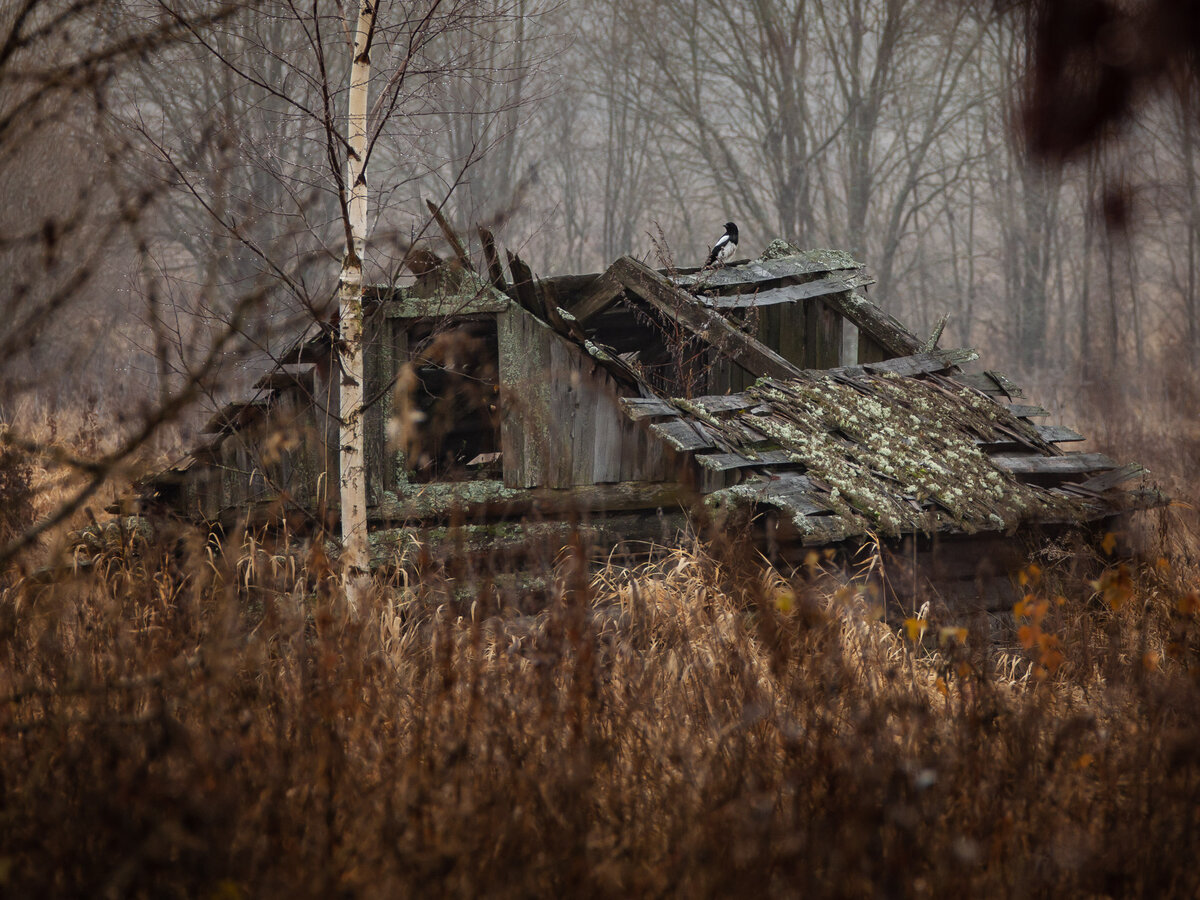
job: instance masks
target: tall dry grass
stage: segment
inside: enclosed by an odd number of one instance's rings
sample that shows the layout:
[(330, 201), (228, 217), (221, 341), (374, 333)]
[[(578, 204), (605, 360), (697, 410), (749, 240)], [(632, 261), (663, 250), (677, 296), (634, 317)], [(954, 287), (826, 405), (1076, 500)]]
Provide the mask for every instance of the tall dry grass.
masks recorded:
[(610, 567), (591, 577), (576, 556), (561, 564), (547, 609), (532, 615), (504, 605), (484, 585), (465, 595), (436, 582), (380, 581), (371, 609), (349, 617), (320, 552), (298, 560), (256, 543), (226, 548), (183, 530), (147, 539), (132, 533), (70, 578), (5, 583), (0, 603), (0, 884), (9, 896), (414, 896), (418, 895), (1195, 896), (1200, 887), (1195, 857), (1200, 801), (1196, 598), (1167, 566), (1110, 575), (1111, 585), (1058, 584), (1054, 565), (1025, 571), (1029, 594), (1007, 650), (939, 622), (892, 631), (853, 586), (824, 588), (804, 574), (791, 579), (698, 549), (674, 552), (633, 572)]

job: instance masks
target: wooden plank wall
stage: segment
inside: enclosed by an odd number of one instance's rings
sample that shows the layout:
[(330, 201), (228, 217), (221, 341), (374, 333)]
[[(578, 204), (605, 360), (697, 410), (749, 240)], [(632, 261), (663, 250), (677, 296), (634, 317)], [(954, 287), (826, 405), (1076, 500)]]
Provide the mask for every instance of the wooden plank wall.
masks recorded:
[(501, 435), (504, 483), (510, 487), (544, 487), (560, 488), (597, 483), (666, 480), (669, 460), (661, 442), (626, 417), (619, 407), (619, 387), (607, 372), (578, 349), (519, 308), (515, 307), (499, 316), (501, 400), (504, 406)]
[[(847, 326), (842, 315), (818, 298), (811, 298), (792, 303), (780, 303), (753, 309), (747, 314), (758, 319), (755, 337), (790, 362), (803, 369), (821, 369), (853, 364), (863, 360), (843, 358), (844, 331)], [(747, 389), (756, 380), (751, 374), (714, 351), (708, 394), (739, 393)]]
[(367, 473), (368, 504), (374, 506), (382, 501), (384, 492), (394, 493), (397, 489), (397, 452), (388, 448), (388, 424), (392, 411), (395, 380), (399, 368), (408, 358), (408, 334), (405, 320), (387, 317), (381, 307), (364, 325), (364, 366), (365, 374), (364, 397), (369, 404), (364, 415)]

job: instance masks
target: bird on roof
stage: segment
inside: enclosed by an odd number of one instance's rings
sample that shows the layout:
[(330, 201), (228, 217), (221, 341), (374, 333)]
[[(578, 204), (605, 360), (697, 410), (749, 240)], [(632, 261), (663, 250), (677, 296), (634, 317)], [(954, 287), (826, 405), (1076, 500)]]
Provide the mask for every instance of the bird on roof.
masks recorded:
[(720, 237), (711, 249), (705, 267), (716, 266), (722, 266), (734, 255), (738, 242), (738, 229), (735, 223), (728, 221), (725, 225), (725, 234)]

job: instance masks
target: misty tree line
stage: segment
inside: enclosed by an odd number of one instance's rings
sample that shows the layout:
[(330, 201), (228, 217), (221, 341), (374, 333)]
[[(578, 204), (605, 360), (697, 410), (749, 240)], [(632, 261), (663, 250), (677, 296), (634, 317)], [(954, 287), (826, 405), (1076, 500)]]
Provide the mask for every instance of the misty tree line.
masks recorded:
[[(1030, 49), (1024, 19), (999, 14), (991, 3), (902, 0), (661, 0), (422, 0), (380, 6), (370, 99), (368, 280), (401, 279), (407, 250), (432, 237), (424, 201), (433, 199), (464, 234), (483, 221), (543, 273), (598, 271), (623, 252), (658, 262), (651, 239), (661, 235), (675, 265), (697, 264), (727, 218), (740, 223), (743, 251), (752, 255), (774, 238), (851, 250), (877, 274), (874, 298), (920, 331), (950, 312), (947, 340), (983, 347), (1006, 364), (1074, 369), (1085, 378), (1170, 351), (1194, 358), (1200, 339), (1196, 294), (1198, 207), (1195, 119), (1176, 103), (1149, 104), (1124, 134), (1057, 170), (1028, 164), (1016, 129)], [(227, 331), (258, 356), (273, 352), (299, 327), (330, 320), (344, 241), (338, 203), (346, 150), (332, 134), (345, 121), (348, 13), (334, 4), (92, 0), (63, 7), (26, 0), (4, 11), (0, 72), (5, 76), (2, 251), (12, 272), (22, 270), (22, 247), (55, 259), (45, 276), (15, 279), (9, 302), (45, 340), (8, 349), (43, 364), (61, 343), (91, 333), (98, 374), (123, 354), (152, 362), (157, 388), (189, 380)], [(42, 54), (70, 47), (53, 65)], [(262, 303), (238, 306), (256, 291)]]

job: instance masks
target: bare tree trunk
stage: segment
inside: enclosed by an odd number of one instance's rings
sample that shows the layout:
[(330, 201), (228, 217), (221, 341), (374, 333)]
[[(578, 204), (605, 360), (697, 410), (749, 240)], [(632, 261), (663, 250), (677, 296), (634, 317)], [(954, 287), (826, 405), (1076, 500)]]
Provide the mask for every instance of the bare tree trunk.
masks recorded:
[(339, 441), (339, 473), (343, 576), (348, 604), (355, 612), (360, 608), (369, 579), (369, 558), (367, 532), (367, 503), (363, 416), (363, 260), (367, 220), (366, 153), (366, 117), (370, 71), (370, 43), (374, 30), (375, 0), (361, 0), (357, 18), (348, 102), (348, 142), (346, 206), (347, 243), (339, 285), (340, 338), (339, 347), (340, 384), (339, 409), (341, 422)]

